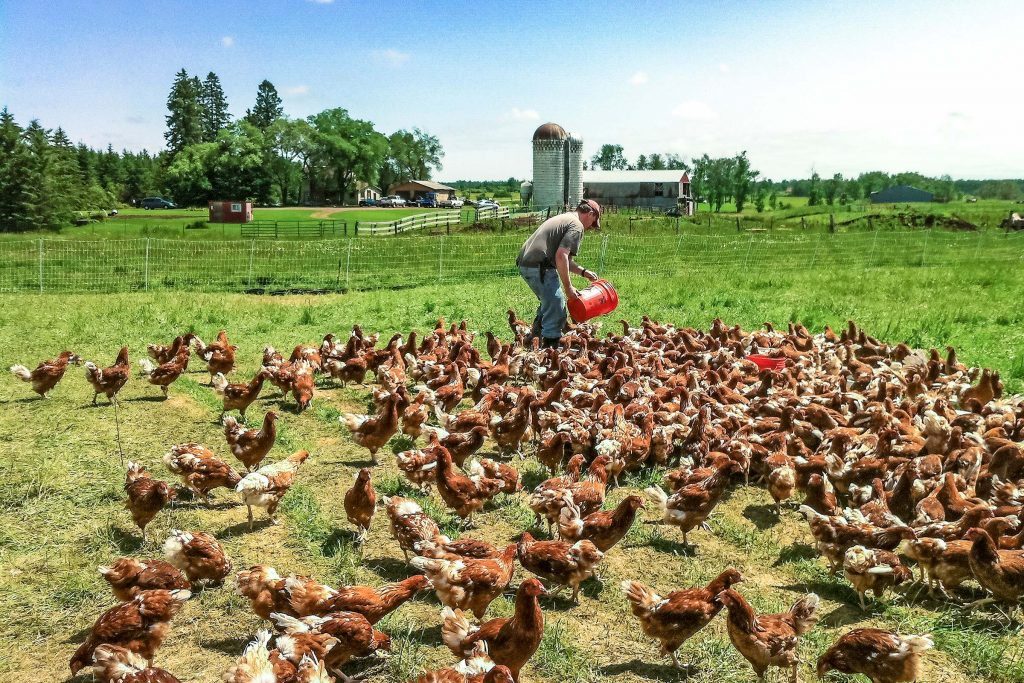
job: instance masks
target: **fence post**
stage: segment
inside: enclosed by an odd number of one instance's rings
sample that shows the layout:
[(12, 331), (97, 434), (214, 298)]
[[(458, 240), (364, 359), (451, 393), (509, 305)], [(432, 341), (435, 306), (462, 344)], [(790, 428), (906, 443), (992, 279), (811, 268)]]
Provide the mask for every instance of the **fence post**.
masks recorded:
[(741, 232), (741, 226), (740, 217), (736, 215), (736, 228), (738, 233)]
[(446, 237), (442, 236), (439, 241), (439, 255), (438, 278), (439, 283), (442, 279), (443, 269), (443, 254), (444, 248), (445, 238)]
[(818, 238), (816, 242), (816, 248), (812, 259), (811, 268), (815, 266), (818, 253), (820, 246), (821, 240), (823, 233), (818, 233)]
[(872, 243), (872, 247), (870, 252), (868, 262), (870, 263), (875, 252), (878, 234), (878, 231), (874, 231), (874, 235)]
[(251, 289), (252, 285), (253, 264), (254, 260), (254, 254), (256, 245), (256, 241), (254, 239), (251, 243), (250, 257), (249, 261), (248, 274), (248, 288)]
[(346, 286), (346, 290), (350, 290), (350, 266), (352, 246), (352, 240), (350, 239), (347, 246), (347, 253), (345, 270)]
[(146, 241), (145, 261), (144, 270), (144, 287), (148, 292), (149, 286), (149, 272), (150, 250), (150, 238), (147, 238)]
[(829, 233), (835, 233), (835, 218), (834, 213), (829, 213)]
[(927, 253), (929, 238), (931, 230), (930, 229), (926, 229), (921, 263), (922, 267), (926, 266), (926, 261)]
[(39, 292), (42, 294), (44, 290), (44, 242), (41, 237), (38, 244), (39, 266)]
[(748, 249), (745, 258), (744, 265), (745, 270), (748, 264), (754, 238), (754, 233), (750, 233), (750, 238), (748, 244)]
[(806, 229), (805, 219), (802, 215), (800, 220), (801, 224), (801, 229), (804, 230)]

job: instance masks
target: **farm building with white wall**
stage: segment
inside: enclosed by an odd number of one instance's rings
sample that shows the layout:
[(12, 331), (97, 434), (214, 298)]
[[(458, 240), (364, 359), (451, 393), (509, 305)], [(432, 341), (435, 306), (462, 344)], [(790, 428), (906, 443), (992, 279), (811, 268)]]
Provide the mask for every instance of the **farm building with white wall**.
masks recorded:
[(582, 172), (583, 188), (583, 196), (611, 206), (668, 209), (678, 206), (685, 215), (693, 215), (695, 206), (690, 189), (690, 179), (687, 173), (677, 170), (615, 170), (611, 171), (591, 170)]

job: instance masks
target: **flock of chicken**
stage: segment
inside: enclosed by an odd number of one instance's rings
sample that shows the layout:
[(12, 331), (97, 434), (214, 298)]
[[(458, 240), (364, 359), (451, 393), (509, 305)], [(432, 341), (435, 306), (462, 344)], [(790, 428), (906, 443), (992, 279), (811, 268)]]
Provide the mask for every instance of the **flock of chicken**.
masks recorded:
[[(552, 587), (572, 589), (572, 599), (629, 530), (645, 500), (630, 494), (614, 509), (603, 510), (606, 494), (623, 473), (663, 466), (665, 486), (645, 490), (666, 525), (679, 527), (685, 545), (733, 485), (755, 482), (765, 485), (778, 508), (798, 502), (822, 556), (853, 585), (861, 601), (910, 580), (912, 562), (929, 588), (953, 598), (960, 583), (973, 578), (989, 596), (984, 601), (1016, 605), (1024, 594), (1024, 401), (1003, 395), (999, 373), (965, 368), (950, 347), (946, 357), (880, 342), (855, 326), (811, 336), (802, 326), (748, 331), (715, 321), (710, 330), (683, 329), (649, 320), (601, 338), (592, 325), (577, 325), (554, 350), (525, 342), (526, 326), (509, 310), (510, 345), (487, 333), (485, 361), (466, 325), (438, 325), (418, 343), (416, 333), (393, 336), (383, 348), (357, 326), (344, 344), (328, 334), (319, 346), (299, 345), (288, 359), (267, 346), (259, 373), (247, 384), (229, 384), (236, 349), (223, 331), (212, 345), (185, 334), (168, 346), (150, 345), (141, 373), (163, 391), (186, 370), (192, 350), (208, 364), (212, 388), (222, 397), (224, 411), (246, 412), (268, 379), (303, 410), (312, 401), (316, 374), (359, 385), (373, 372), (374, 415), (343, 414), (341, 421), (372, 458), (398, 433), (424, 445), (396, 454), (397, 468), (422, 492), (433, 490), (468, 529), (474, 516), (499, 494), (522, 495), (551, 538), (541, 540), (526, 532), (503, 549), (467, 536), (448, 538), (412, 497), (381, 498), (393, 536), (411, 564), (409, 579), (379, 588), (348, 586), (338, 589), (261, 564), (236, 573), (237, 589), (278, 634), (262, 630), (222, 680), (235, 683), (349, 680), (341, 666), (391, 645), (375, 624), (420, 591), (433, 590), (442, 604), (442, 639), (459, 663), (418, 677), (418, 683), (508, 683), (518, 676), (541, 642), (545, 619), (538, 599), (548, 591), (537, 577), (519, 583), (512, 617), (485, 620), (488, 605), (510, 587), (517, 563)], [(202, 531), (173, 531), (162, 546), (167, 560), (122, 558), (99, 570), (122, 603), (102, 614), (70, 662), (73, 673), (89, 665), (104, 682), (128, 683), (177, 681), (151, 663), (172, 619), (197, 585), (220, 586), (234, 569), (215, 537)], [(731, 641), (762, 680), (769, 667), (781, 667), (797, 680), (797, 639), (815, 625), (819, 598), (808, 593), (784, 613), (757, 615), (735, 586), (744, 577), (730, 567), (705, 587), (688, 587), (662, 595), (636, 580), (621, 585), (642, 630), (678, 665), (677, 649), (725, 608)], [(248, 507), (264, 507), (271, 517), (309, 453), (301, 451), (270, 465), (262, 464), (275, 442), (278, 415), (271, 410), (255, 430), (229, 415), (223, 419), (227, 445), (245, 469), (241, 473), (201, 443), (177, 444), (163, 458), (191, 494), (205, 501), (216, 487), (234, 489)], [(817, 672), (864, 673), (875, 683), (915, 681), (930, 638), (860, 627), (845, 634), (817, 660)], [(126, 476), (127, 507), (145, 537), (145, 527), (177, 493), (133, 462)], [(378, 506), (370, 468), (362, 468), (343, 500), (347, 517), (364, 540)], [(44, 396), (80, 358), (67, 351), (33, 370), (16, 365), (11, 371)], [(126, 347), (111, 368), (84, 363), (95, 393), (113, 401), (131, 374)], [(553, 475), (527, 494), (512, 461), (530, 449)], [(756, 351), (780, 359), (782, 367), (762, 370), (747, 357)], [(488, 438), (497, 448), (498, 460), (475, 457)]]

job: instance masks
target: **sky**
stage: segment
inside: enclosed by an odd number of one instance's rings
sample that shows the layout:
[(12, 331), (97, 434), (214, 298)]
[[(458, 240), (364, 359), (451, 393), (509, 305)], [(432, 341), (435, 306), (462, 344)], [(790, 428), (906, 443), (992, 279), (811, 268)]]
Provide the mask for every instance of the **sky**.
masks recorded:
[(1024, 94), (1019, 29), (1024, 23), (1024, 2), (1017, 0), (859, 2), (634, 0), (376, 3), (339, 0), (152, 1), (148, 0), (0, 0), (0, 100), (22, 125), (35, 118), (48, 128), (63, 127), (72, 140), (100, 148), (162, 150), (167, 93), (180, 68), (203, 78), (210, 70), (220, 76), (233, 116), (253, 106), (258, 82), (268, 78), (280, 91), (286, 115), (296, 118), (340, 106), (386, 133), (416, 127), (438, 136), (446, 152), (440, 180), (531, 177), (531, 134), (542, 122), (555, 121), (583, 140), (588, 157), (604, 143), (622, 144), (628, 159), (651, 152), (720, 156), (746, 151), (762, 176), (777, 179), (877, 170), (977, 178), (1024, 177)]

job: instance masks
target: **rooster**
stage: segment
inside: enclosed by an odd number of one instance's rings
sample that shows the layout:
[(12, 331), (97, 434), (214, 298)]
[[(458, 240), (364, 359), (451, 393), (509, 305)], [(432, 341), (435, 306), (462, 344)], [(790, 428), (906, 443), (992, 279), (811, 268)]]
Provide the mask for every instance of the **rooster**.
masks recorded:
[(252, 506), (265, 508), (272, 523), (276, 525), (278, 522), (274, 514), (281, 500), (292, 485), (299, 467), (309, 456), (309, 451), (302, 450), (294, 453), (284, 460), (268, 465), (248, 474), (237, 483), (235, 489), (241, 496), (243, 503), (247, 506), (250, 531), (253, 526)]
[(85, 376), (93, 388), (94, 394), (92, 403), (96, 406), (98, 395), (103, 393), (112, 404), (116, 396), (128, 380), (130, 372), (130, 364), (127, 346), (123, 346), (120, 350), (113, 365), (106, 368), (100, 368), (91, 361), (85, 361)]
[(68, 365), (81, 365), (82, 359), (71, 351), (63, 351), (56, 359), (41, 361), (33, 371), (22, 365), (14, 365), (10, 367), (10, 372), (21, 380), (32, 384), (32, 389), (42, 398), (60, 382), (66, 371)]

